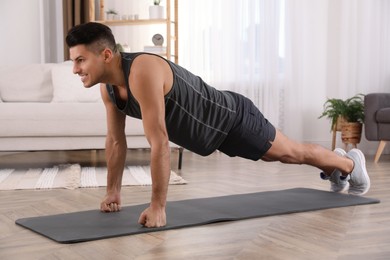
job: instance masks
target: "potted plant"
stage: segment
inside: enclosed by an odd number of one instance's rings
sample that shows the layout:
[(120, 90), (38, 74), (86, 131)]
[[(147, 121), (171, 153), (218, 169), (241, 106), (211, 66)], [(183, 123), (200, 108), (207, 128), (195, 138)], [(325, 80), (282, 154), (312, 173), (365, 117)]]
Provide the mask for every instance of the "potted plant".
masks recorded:
[(345, 100), (345, 110), (342, 115), (346, 120), (342, 125), (341, 130), (341, 134), (342, 142), (346, 145), (351, 144), (356, 148), (356, 144), (360, 143), (362, 130), (362, 125), (364, 121), (364, 98), (363, 100), (364, 95), (360, 94)]
[(327, 101), (323, 104), (324, 110), (323, 112), (319, 118), (326, 117), (331, 120), (331, 130), (333, 130), (340, 131), (342, 122), (346, 120), (342, 117), (342, 115), (345, 110), (345, 103), (344, 101), (340, 99), (333, 98), (331, 99), (327, 99)]
[[(319, 118), (326, 117), (332, 120), (331, 128), (335, 139), (335, 131), (341, 131), (341, 137), (344, 144), (351, 144), (356, 147), (356, 143), (360, 143), (362, 130), (362, 124), (364, 120), (364, 94), (358, 94), (354, 96), (345, 100), (337, 99), (328, 99), (324, 104), (324, 110)], [(334, 143), (333, 145), (332, 149), (334, 149)]]
[(164, 19), (164, 7), (160, 5), (161, 0), (155, 0), (153, 1), (154, 5), (150, 6), (149, 7), (149, 18), (152, 19)]
[(106, 20), (114, 20), (114, 17), (118, 15), (118, 14), (115, 10), (111, 9), (109, 9), (106, 13)]
[(116, 49), (120, 52), (124, 52), (124, 50), (123, 46), (119, 43), (116, 44)]
[(356, 122), (363, 123), (364, 121), (364, 95), (362, 94), (358, 94), (344, 101), (345, 103), (345, 110), (342, 115), (346, 118), (347, 122)]

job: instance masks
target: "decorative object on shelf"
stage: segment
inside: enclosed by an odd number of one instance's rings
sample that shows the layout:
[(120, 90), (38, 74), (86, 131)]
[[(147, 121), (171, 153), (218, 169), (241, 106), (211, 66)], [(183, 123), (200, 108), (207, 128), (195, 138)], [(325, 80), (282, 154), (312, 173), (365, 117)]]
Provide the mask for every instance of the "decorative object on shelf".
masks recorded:
[(152, 38), (152, 43), (153, 41), (154, 46), (144, 46), (144, 50), (145, 52), (154, 53), (160, 55), (164, 55), (162, 54), (166, 53), (166, 47), (163, 46), (164, 41), (164, 37), (160, 34), (154, 34)]
[(364, 119), (364, 94), (358, 94), (354, 96), (345, 100), (337, 99), (328, 99), (324, 104), (324, 110), (319, 118), (326, 117), (332, 120), (331, 127), (332, 132), (333, 130), (332, 147), (332, 151), (335, 147), (335, 143), (336, 131), (341, 131), (341, 137), (346, 149), (349, 143), (354, 147), (356, 147), (356, 144), (360, 143), (362, 130), (362, 126)]
[(160, 34), (155, 34), (154, 36), (153, 34), (152, 41), (155, 46), (162, 46), (164, 42), (164, 37)]
[(131, 50), (130, 46), (126, 43), (124, 43), (123, 45), (122, 43), (123, 51), (124, 52), (125, 52), (129, 53)]
[(162, 6), (160, 6), (160, 0), (154, 0), (154, 5), (150, 6), (149, 7), (149, 18), (152, 19), (164, 19), (164, 7)]
[(119, 52), (130, 52), (130, 48), (127, 43), (122, 44), (118, 43), (117, 42), (116, 47)]
[(114, 20), (115, 18), (118, 14), (118, 12), (114, 11), (116, 10), (110, 9), (106, 12), (106, 20)]
[(125, 15), (122, 15), (122, 20), (130, 21), (134, 20), (138, 20), (139, 18), (139, 14), (129, 14)]

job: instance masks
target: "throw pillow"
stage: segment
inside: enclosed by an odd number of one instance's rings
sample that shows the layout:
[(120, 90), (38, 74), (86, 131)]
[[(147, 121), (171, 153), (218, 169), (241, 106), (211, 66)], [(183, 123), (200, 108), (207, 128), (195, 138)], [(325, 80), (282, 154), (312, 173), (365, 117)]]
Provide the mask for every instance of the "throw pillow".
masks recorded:
[(14, 65), (0, 66), (0, 87), (1, 99), (5, 102), (51, 102), (53, 91), (51, 84), (51, 64), (29, 64), (27, 65)]
[(60, 64), (56, 64), (52, 69), (53, 93), (53, 102), (99, 102), (101, 99), (99, 83), (89, 88), (84, 87), (79, 76), (73, 73), (72, 62), (68, 61)]

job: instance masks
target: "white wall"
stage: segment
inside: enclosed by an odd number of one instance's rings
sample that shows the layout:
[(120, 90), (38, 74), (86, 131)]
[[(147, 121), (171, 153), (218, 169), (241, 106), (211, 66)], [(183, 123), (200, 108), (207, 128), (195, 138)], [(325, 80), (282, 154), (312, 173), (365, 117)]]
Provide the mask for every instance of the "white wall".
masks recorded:
[(63, 39), (58, 37), (58, 33), (62, 35), (62, 14), (61, 10), (62, 0), (0, 0), (0, 33), (1, 37), (0, 44), (0, 65), (13, 64), (23, 64), (36, 63), (55, 62), (63, 60)]
[(35, 63), (40, 63), (40, 25), (39, 0), (2, 0), (0, 3), (0, 34), (2, 39), (0, 41), (0, 54), (2, 58), (0, 60), (0, 65), (12, 64)]

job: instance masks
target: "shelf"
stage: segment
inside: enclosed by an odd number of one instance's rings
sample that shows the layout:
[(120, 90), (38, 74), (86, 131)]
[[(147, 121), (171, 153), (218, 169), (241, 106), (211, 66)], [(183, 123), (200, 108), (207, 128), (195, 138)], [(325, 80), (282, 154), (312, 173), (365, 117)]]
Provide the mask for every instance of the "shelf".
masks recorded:
[(95, 22), (97, 22), (108, 25), (145, 25), (162, 24), (166, 24), (168, 20), (164, 19), (139, 19), (137, 20), (99, 20)]

